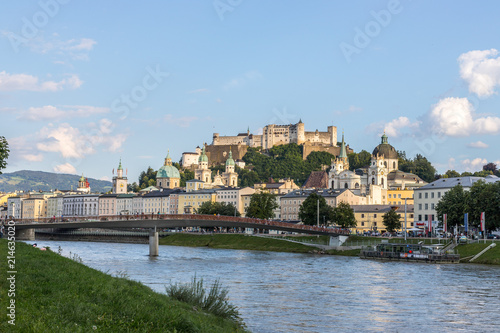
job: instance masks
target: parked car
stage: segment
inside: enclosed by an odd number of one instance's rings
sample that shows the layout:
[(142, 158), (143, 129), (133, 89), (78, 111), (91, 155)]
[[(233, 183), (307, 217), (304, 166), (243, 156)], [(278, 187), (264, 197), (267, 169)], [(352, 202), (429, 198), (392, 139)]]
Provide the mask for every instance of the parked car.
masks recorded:
[(459, 243), (466, 244), (468, 240), (466, 236), (461, 236), (459, 239)]
[(487, 239), (500, 239), (500, 236), (498, 235), (493, 234), (489, 234), (488, 236), (487, 234)]

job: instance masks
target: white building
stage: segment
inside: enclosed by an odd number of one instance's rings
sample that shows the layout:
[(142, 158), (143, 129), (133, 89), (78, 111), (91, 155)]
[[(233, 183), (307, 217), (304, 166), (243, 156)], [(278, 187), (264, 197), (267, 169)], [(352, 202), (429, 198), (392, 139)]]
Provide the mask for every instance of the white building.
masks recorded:
[(54, 196), (56, 197), (51, 197), (47, 199), (47, 217), (60, 217), (62, 216), (64, 207), (63, 206), (64, 197), (62, 196)]
[(255, 189), (250, 187), (240, 188), (235, 188), (228, 187), (224, 188), (216, 189), (216, 202), (224, 202), (227, 204), (231, 204), (235, 206), (240, 214), (243, 216), (245, 215), (245, 208), (244, 197), (251, 195), (255, 193)]
[(99, 194), (83, 194), (81, 195), (71, 195), (63, 197), (63, 208), (62, 215), (65, 217), (70, 217), (93, 216), (97, 216), (99, 212)]
[(13, 217), (14, 219), (18, 219), (22, 218), (22, 204), (23, 198), (16, 196), (17, 197), (12, 197), (8, 198), (7, 202), (8, 204), (8, 209), (7, 214), (9, 217)]

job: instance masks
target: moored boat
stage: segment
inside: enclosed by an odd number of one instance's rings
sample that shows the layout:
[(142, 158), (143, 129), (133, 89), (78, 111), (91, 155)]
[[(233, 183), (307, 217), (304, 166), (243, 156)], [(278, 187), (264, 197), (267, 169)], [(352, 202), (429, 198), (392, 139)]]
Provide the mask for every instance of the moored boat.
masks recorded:
[(388, 261), (400, 261), (434, 263), (459, 263), (460, 258), (459, 254), (451, 253), (445, 250), (441, 247), (422, 244), (413, 244), (383, 243), (374, 246), (363, 248), (360, 253), (360, 258), (365, 259), (372, 259)]

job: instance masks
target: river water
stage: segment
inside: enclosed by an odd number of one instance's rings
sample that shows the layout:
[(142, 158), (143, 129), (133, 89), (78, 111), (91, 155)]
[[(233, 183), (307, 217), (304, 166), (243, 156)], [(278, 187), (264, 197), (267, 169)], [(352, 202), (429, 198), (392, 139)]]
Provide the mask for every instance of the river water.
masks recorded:
[(165, 284), (190, 282), (195, 274), (209, 287), (217, 278), (229, 291), (230, 302), (238, 307), (241, 315), (249, 330), (255, 332), (500, 332), (500, 267), (468, 264), (448, 265), (396, 262), (379, 262), (350, 257), (219, 249), (160, 246), (160, 256), (155, 258), (148, 257), (149, 245), (110, 243), (55, 241), (37, 241), (38, 245), (49, 246), (54, 251), (61, 247), (65, 256), (77, 254), (86, 265), (113, 275), (126, 273), (130, 279), (139, 281), (158, 292), (165, 293)]

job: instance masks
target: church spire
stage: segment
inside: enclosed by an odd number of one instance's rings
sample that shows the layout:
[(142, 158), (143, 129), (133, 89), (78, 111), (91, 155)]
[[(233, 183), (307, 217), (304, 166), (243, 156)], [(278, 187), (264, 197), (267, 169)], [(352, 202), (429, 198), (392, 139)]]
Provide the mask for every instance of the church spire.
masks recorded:
[(385, 133), (385, 129), (384, 132), (381, 138), (382, 140), (381, 139), (381, 144), (388, 144), (388, 138)]
[(172, 161), (170, 156), (169, 154), (169, 150), (167, 150), (167, 156), (166, 156), (164, 165), (166, 166), (170, 166), (172, 165)]

